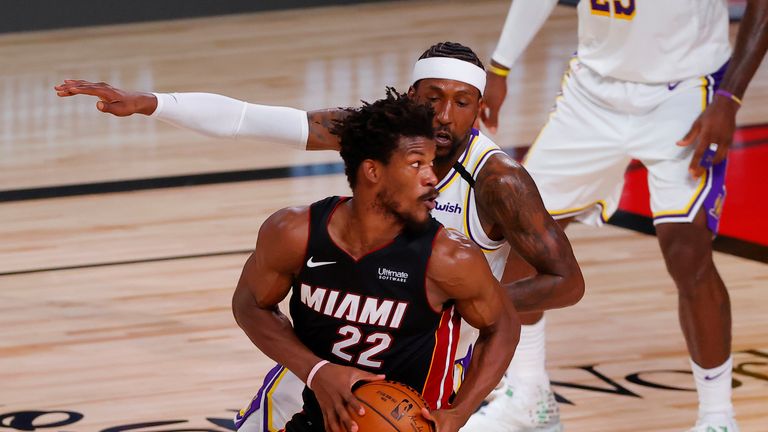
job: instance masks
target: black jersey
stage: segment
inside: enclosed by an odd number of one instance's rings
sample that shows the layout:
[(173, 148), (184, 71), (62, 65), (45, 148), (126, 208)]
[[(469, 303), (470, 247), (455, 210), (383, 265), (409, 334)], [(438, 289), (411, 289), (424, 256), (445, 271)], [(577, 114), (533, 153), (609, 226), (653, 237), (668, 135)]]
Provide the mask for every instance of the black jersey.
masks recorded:
[(385, 374), (388, 379), (404, 383), (420, 391), (432, 409), (446, 407), (453, 388), (453, 361), (459, 337), (460, 318), (452, 303), (440, 311), (434, 311), (426, 298), (426, 272), (435, 236), (441, 228), (440, 223), (431, 218), (428, 228), (419, 233), (403, 232), (390, 243), (356, 260), (334, 243), (328, 232), (328, 223), (335, 209), (349, 198), (329, 197), (310, 206), (310, 227), (305, 262), (293, 286), (290, 309), (295, 331), (300, 340), (318, 356), (333, 363), (352, 366), (378, 374)]

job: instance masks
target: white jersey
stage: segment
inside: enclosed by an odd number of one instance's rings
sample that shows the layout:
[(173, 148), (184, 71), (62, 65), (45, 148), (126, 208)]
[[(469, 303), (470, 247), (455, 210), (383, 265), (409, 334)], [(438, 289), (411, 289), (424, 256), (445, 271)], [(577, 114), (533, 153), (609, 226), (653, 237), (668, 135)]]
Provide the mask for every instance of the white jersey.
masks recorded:
[[(500, 281), (503, 274), (510, 248), (509, 244), (504, 239), (497, 241), (488, 238), (481, 224), (478, 215), (473, 186), (453, 167), (437, 186), (439, 194), (435, 208), (431, 214), (448, 229), (459, 231), (472, 240), (482, 249), (492, 271), (495, 277)], [(475, 180), (484, 165), (493, 154), (504, 153), (495, 143), (476, 129), (472, 129), (469, 144), (457, 162)]]
[(727, 61), (731, 54), (729, 35), (727, 0), (581, 0), (578, 6), (578, 56), (581, 62), (602, 76), (627, 81), (643, 83), (663, 83), (680, 81), (709, 74), (717, 70)]

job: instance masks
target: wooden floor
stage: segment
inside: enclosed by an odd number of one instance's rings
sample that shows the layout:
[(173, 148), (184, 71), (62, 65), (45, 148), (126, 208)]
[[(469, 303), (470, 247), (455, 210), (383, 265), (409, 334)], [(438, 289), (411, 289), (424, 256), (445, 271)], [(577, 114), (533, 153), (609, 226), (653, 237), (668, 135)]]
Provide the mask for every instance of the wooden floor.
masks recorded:
[[(118, 431), (136, 423), (154, 423), (134, 430), (230, 430), (228, 419), (251, 398), (271, 362), (253, 347), (231, 318), (230, 295), (263, 218), (282, 206), (306, 203), (348, 189), (341, 174), (325, 175), (0, 203), (0, 429), (18, 430), (61, 423), (54, 431)], [(51, 87), (65, 78), (99, 79), (132, 89), (167, 91), (211, 91), (258, 102), (312, 108), (346, 105), (382, 96), (385, 84), (406, 89), (412, 63), (429, 44), (452, 39), (474, 47), (484, 59), (489, 57), (508, 7), (507, 0), (463, 2), (416, 1), (244, 15), (181, 21), (5, 35), (0, 37), (0, 191), (340, 161), (335, 153), (305, 153), (252, 142), (228, 142), (195, 135), (142, 117), (119, 119), (96, 113), (93, 99), (57, 99)], [(597, 230), (575, 225), (568, 231), (587, 280), (587, 295), (576, 307), (549, 313), (548, 349), (550, 369), (557, 393), (571, 403), (561, 405), (567, 431), (679, 431), (691, 426), (697, 411), (686, 352), (677, 321), (675, 290), (664, 268), (655, 238), (613, 227)], [(768, 265), (718, 253), (716, 261), (731, 294), (734, 316), (735, 404), (743, 432), (768, 431), (768, 338), (766, 313)], [(568, 57), (575, 47), (575, 10), (559, 7), (514, 72), (498, 141), (504, 148), (530, 143), (547, 115)], [(768, 122), (768, 69), (764, 65), (753, 82), (738, 118), (741, 124)]]

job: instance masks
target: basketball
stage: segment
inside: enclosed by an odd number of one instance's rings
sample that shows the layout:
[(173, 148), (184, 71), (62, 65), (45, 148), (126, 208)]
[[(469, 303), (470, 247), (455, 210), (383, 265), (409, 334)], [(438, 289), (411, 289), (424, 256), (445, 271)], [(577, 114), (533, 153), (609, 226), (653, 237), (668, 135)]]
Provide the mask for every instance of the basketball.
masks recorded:
[(377, 381), (364, 384), (359, 387), (353, 392), (360, 401), (365, 409), (365, 416), (354, 415), (353, 420), (359, 425), (359, 432), (435, 432), (434, 424), (423, 417), (421, 413), (422, 408), (428, 405), (418, 392), (406, 385), (392, 381)]

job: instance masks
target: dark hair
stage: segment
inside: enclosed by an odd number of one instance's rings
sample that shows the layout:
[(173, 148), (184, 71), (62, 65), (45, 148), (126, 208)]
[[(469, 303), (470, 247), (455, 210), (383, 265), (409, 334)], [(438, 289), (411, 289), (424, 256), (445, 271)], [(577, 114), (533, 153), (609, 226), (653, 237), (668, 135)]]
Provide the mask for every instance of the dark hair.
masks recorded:
[(341, 155), (345, 164), (345, 173), (352, 189), (357, 184), (357, 170), (364, 159), (371, 159), (387, 164), (396, 148), (400, 137), (426, 137), (431, 139), (434, 137), (433, 126), (434, 111), (429, 106), (418, 104), (404, 94), (400, 94), (393, 88), (387, 86), (386, 97), (371, 103), (364, 102), (361, 108), (348, 108), (346, 118), (334, 122), (331, 132), (340, 137)]
[(419, 60), (427, 58), (438, 57), (445, 57), (457, 59), (471, 63), (485, 70), (485, 68), (482, 62), (472, 49), (459, 43), (451, 42), (441, 42), (432, 46), (423, 53), (419, 58)]

